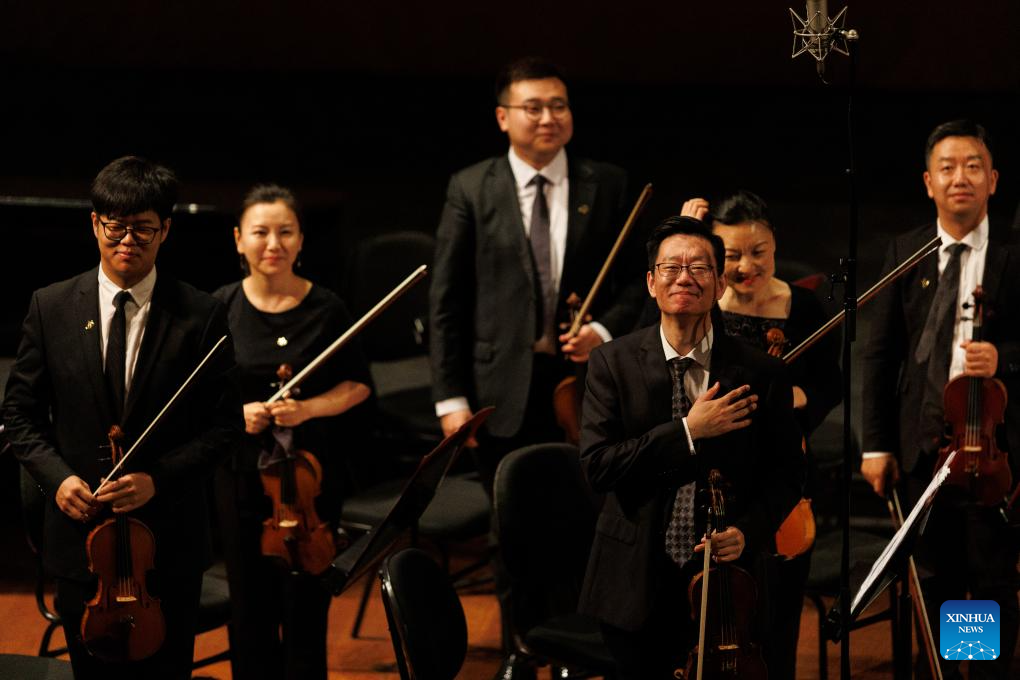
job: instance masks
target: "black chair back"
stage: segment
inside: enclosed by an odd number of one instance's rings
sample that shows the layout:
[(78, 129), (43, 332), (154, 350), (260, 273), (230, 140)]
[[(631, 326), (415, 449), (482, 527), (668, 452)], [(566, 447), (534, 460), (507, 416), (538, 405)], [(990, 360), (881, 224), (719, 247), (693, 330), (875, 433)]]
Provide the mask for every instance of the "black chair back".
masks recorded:
[(594, 533), (601, 500), (590, 488), (580, 467), (578, 448), (567, 444), (549, 443), (530, 446), (512, 452), (501, 461), (495, 476), (494, 491), (496, 522), (501, 552), (511, 583), (514, 625), (521, 634), (551, 618), (575, 613)]
[(395, 653), (401, 676), (405, 680), (454, 680), (462, 666), (467, 652), (467, 625), (461, 604), (447, 574), (425, 552), (410, 547), (387, 558), (380, 572), (382, 595)]

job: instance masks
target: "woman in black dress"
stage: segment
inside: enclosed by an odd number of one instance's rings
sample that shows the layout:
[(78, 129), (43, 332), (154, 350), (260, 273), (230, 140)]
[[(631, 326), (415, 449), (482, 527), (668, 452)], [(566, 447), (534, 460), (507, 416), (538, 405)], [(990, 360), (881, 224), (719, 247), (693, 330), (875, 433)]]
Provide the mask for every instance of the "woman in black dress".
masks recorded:
[(321, 492), (314, 502), (320, 519), (334, 523), (340, 515), (343, 447), (358, 439), (365, 428), (364, 413), (358, 414), (371, 394), (368, 366), (356, 342), (343, 347), (300, 385), (300, 394), (268, 405), (263, 402), (276, 391), (277, 369), (286, 362), (296, 375), (353, 323), (343, 303), (334, 293), (294, 273), (304, 239), (294, 197), (289, 190), (273, 185), (260, 185), (248, 192), (234, 236), (245, 277), (213, 293), (226, 304), (239, 372), (247, 436), (243, 446), (217, 478), (217, 498), (233, 611), (234, 678), (294, 678), (326, 680), (326, 627), (331, 596), (311, 574), (291, 575), (282, 561), (261, 555), (262, 521), (271, 515), (272, 505), (263, 488), (260, 473), (274, 447), (273, 430), (290, 428), (295, 448), (313, 453), (323, 468)]
[[(785, 282), (775, 276), (775, 232), (764, 201), (752, 192), (739, 191), (711, 206), (703, 199), (692, 199), (684, 204), (683, 214), (707, 220), (724, 242), (727, 288), (719, 303), (727, 334), (741, 337), (767, 351), (766, 335), (773, 327), (782, 330), (786, 338), (784, 354), (828, 321), (813, 291)], [(800, 616), (803, 604), (803, 592), (810, 566), (809, 552), (789, 560), (778, 557), (769, 565), (771, 624), (765, 647), (765, 657), (770, 680), (794, 679)], [(833, 408), (841, 402), (842, 384), (838, 362), (839, 348), (837, 336), (830, 334), (789, 365), (795, 411), (807, 444), (808, 470), (813, 468), (810, 452), (810, 435)], [(812, 490), (809, 478), (804, 495), (810, 498)]]

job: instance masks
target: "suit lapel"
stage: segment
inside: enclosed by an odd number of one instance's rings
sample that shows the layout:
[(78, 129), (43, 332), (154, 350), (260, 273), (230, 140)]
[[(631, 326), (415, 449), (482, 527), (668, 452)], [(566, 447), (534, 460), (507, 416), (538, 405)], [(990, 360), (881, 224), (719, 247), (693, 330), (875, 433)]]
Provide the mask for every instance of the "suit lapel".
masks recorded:
[(708, 386), (710, 387), (719, 381), (720, 388), (717, 394), (717, 398), (744, 384), (748, 384), (744, 368), (732, 361), (732, 347), (733, 340), (726, 336), (724, 328), (714, 328), (710, 370)]
[(536, 276), (530, 245), (525, 232), (515, 180), (508, 160), (505, 156), (498, 159), (493, 170), (493, 192), (495, 207), (495, 213), (504, 223), (505, 230), (514, 244), (522, 269), (526, 273), (528, 281), (535, 285)]
[(150, 303), (150, 309), (130, 388), (128, 394), (124, 412), (123, 422), (127, 422), (145, 386), (170, 326), (172, 316), (165, 307), (165, 296), (158, 277)]
[(101, 316), (99, 312), (98, 289), (98, 270), (94, 269), (81, 276), (78, 284), (74, 302), (74, 312), (77, 322), (77, 328), (81, 329), (80, 344), (84, 366), (94, 393), (94, 403), (98, 403), (103, 422), (112, 423), (112, 412), (107, 392), (103, 366), (101, 340)]
[[(569, 169), (568, 230), (561, 281), (570, 281), (574, 262), (579, 244), (586, 233), (595, 199), (598, 185), (592, 169), (582, 161), (571, 161)], [(575, 291), (580, 295), (586, 295), (588, 291)]]
[(672, 420), (672, 381), (663, 351), (658, 323), (644, 331), (646, 335), (640, 346), (638, 360), (647, 390), (647, 395), (650, 402), (649, 406), (650, 420), (651, 424), (660, 424)]

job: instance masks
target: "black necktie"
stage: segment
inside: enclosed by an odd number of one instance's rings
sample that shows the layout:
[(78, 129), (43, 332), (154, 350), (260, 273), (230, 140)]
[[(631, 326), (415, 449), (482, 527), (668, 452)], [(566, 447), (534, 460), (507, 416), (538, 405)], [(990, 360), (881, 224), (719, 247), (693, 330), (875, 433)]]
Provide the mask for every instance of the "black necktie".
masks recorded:
[(105, 375), (112, 405), (116, 419), (119, 423), (123, 413), (126, 391), (125, 387), (126, 355), (126, 321), (125, 304), (133, 299), (128, 291), (121, 291), (114, 297), (114, 303), (116, 310), (111, 323), (107, 344), (105, 360)]
[[(682, 486), (677, 490), (666, 532), (665, 549), (668, 556), (682, 567), (692, 556), (695, 543), (694, 511), (695, 483), (691, 483)], [(680, 422), (690, 410), (691, 404), (684, 385), (684, 375), (693, 362), (691, 358), (675, 357), (669, 361), (673, 384), (672, 405), (672, 417), (675, 422)]]
[(555, 353), (554, 332), (554, 323), (556, 303), (556, 292), (553, 288), (552, 263), (552, 253), (550, 239), (550, 219), (548, 206), (544, 192), (544, 187), (549, 181), (539, 173), (528, 184), (534, 186), (536, 191), (531, 214), (529, 238), (541, 289), (541, 304), (540, 315), (541, 325), (540, 345), (543, 351)]
[(937, 448), (943, 429), (943, 391), (948, 379), (953, 349), (952, 344), (956, 322), (960, 275), (960, 257), (969, 246), (961, 242), (948, 246), (950, 258), (939, 279), (938, 286), (913, 358), (919, 364), (927, 363), (926, 384), (921, 408), (920, 439), (922, 450), (930, 452)]

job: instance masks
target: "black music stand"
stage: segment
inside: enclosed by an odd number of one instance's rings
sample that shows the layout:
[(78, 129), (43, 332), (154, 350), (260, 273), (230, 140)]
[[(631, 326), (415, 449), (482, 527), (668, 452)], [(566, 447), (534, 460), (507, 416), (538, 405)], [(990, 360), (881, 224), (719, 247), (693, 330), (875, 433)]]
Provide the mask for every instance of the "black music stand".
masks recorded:
[(335, 596), (339, 595), (386, 554), (401, 535), (416, 524), (434, 497), (437, 488), (450, 469), (468, 440), (475, 435), (478, 429), (494, 410), (491, 406), (479, 411), (454, 433), (447, 437), (432, 451), (422, 459), (390, 511), (380, 524), (361, 537), (334, 559), (330, 567), (320, 576), (326, 588)]
[[(881, 593), (894, 581), (898, 579), (906, 585), (907, 564), (918, 538), (923, 531), (937, 492), (950, 473), (950, 465), (956, 455), (953, 451), (936, 474), (899, 529), (891, 539), (857, 589), (852, 602), (847, 625), (852, 625)], [(895, 678), (911, 678), (911, 597), (908, 588), (904, 587), (901, 595), (898, 615), (899, 633), (894, 656), (898, 660)], [(845, 631), (842, 627), (842, 616), (838, 598), (825, 619), (824, 630), (832, 642), (842, 641)]]

